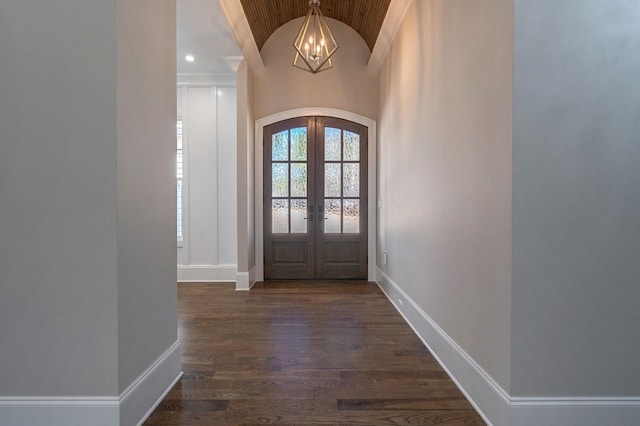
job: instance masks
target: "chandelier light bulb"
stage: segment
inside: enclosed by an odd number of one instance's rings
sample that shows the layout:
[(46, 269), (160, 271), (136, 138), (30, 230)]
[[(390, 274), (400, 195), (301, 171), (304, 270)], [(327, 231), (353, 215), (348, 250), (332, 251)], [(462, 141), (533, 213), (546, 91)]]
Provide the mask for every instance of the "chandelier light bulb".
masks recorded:
[(294, 46), (296, 53), (293, 64), (294, 66), (315, 74), (333, 67), (331, 57), (339, 47), (325, 17), (320, 9), (320, 0), (311, 0), (309, 3), (309, 10), (294, 42)]

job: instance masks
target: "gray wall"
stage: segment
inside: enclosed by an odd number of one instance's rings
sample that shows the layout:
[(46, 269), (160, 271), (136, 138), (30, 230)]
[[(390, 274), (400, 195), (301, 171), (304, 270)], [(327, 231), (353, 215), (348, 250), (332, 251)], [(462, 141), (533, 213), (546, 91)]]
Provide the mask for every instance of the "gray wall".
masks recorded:
[(115, 75), (116, 41), (114, 35), (115, 2), (62, 0), (54, 2), (26, 1), (0, 2), (0, 348), (0, 395), (115, 395), (117, 391), (117, 316), (116, 187), (116, 120)]
[(118, 321), (119, 393), (125, 389), (177, 340), (176, 291), (176, 194), (175, 190), (176, 126), (176, 61), (175, 57), (176, 21), (175, 0), (118, 0), (117, 21), (117, 92), (118, 256)]
[(250, 72), (245, 61), (240, 64), (237, 74), (237, 160), (237, 196), (238, 230), (237, 238), (238, 244), (238, 272), (249, 272), (248, 257), (249, 251), (254, 248), (249, 246), (248, 241), (248, 230), (249, 226), (248, 213), (248, 201), (249, 197), (248, 184), (248, 168), (253, 166), (248, 163), (248, 154), (247, 147), (250, 128), (247, 117), (248, 94), (247, 91), (247, 73)]
[(255, 252), (254, 197), (255, 192), (254, 185), (254, 164), (255, 160), (254, 147), (255, 132), (254, 125), (253, 100), (254, 80), (253, 73), (244, 60), (240, 65), (237, 72), (237, 184), (238, 194), (237, 198), (238, 226), (238, 272), (249, 272), (255, 267)]
[(542, 0), (532, 1), (516, 0), (515, 5), (515, 56), (513, 189), (512, 396), (581, 396), (609, 396), (638, 395), (640, 376), (637, 361), (640, 348), (640, 195), (640, 4), (635, 0)]
[(461, 0), (412, 1), (382, 68), (380, 78), (379, 153), (379, 192), (382, 202), (379, 219), (378, 248), (388, 253), (388, 265), (384, 266), (379, 252), (378, 264), (399, 287), (492, 377), (507, 391), (510, 383), (511, 196), (512, 10), (512, 0), (498, 0), (480, 3)]
[(175, 232), (175, 9), (174, 1), (60, 0), (55, 2), (27, 1), (0, 3), (0, 347), (0, 396), (116, 396), (176, 341)]

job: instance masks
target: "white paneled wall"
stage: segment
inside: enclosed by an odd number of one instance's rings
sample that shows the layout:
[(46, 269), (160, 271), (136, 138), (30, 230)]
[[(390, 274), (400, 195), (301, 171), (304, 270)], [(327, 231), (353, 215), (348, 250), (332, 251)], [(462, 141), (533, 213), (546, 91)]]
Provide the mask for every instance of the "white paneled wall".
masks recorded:
[(201, 87), (182, 86), (178, 88), (178, 115), (183, 120), (183, 154), (184, 168), (182, 202), (182, 217), (183, 239), (178, 248), (178, 281), (235, 281), (237, 268), (237, 214), (236, 107), (236, 88), (211, 86)]

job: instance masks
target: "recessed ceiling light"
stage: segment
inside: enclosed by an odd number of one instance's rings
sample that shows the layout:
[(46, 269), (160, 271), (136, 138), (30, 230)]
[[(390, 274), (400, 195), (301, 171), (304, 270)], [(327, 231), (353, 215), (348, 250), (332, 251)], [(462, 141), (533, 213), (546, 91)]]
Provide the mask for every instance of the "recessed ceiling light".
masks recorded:
[(188, 62), (194, 62), (195, 60), (194, 56), (190, 54), (189, 54), (185, 56), (185, 60)]

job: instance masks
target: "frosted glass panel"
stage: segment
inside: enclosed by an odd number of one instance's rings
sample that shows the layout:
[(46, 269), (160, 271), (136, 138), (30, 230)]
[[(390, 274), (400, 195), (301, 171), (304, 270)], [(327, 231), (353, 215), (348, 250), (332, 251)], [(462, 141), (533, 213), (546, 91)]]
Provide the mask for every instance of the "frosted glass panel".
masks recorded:
[(288, 131), (287, 130), (277, 133), (272, 136), (272, 160), (277, 161), (284, 161), (288, 160)]
[(288, 233), (289, 200), (275, 199), (272, 202), (272, 233)]
[(341, 217), (341, 200), (325, 200), (324, 207), (324, 233), (340, 233), (341, 231), (340, 227)]
[(307, 220), (305, 219), (307, 216), (307, 200), (291, 200), (291, 233), (307, 233)]
[(306, 126), (302, 128), (297, 128), (291, 129), (291, 161), (306, 161), (307, 157), (307, 131)]
[(280, 163), (272, 163), (272, 197), (287, 197), (289, 192), (288, 184), (289, 180), (289, 165)]
[(291, 197), (307, 197), (307, 163), (291, 163)]
[(343, 228), (343, 233), (359, 233), (359, 223), (360, 219), (359, 210), (359, 200), (344, 200)]
[(359, 161), (360, 141), (360, 137), (358, 134), (347, 131), (344, 131), (344, 161)]
[(341, 197), (341, 163), (325, 163), (325, 178), (324, 182), (325, 190), (325, 197)]
[(359, 191), (360, 167), (359, 163), (346, 163), (342, 165), (344, 169), (343, 182), (343, 197), (359, 197)]
[(325, 161), (341, 161), (341, 133), (340, 129), (325, 127)]

